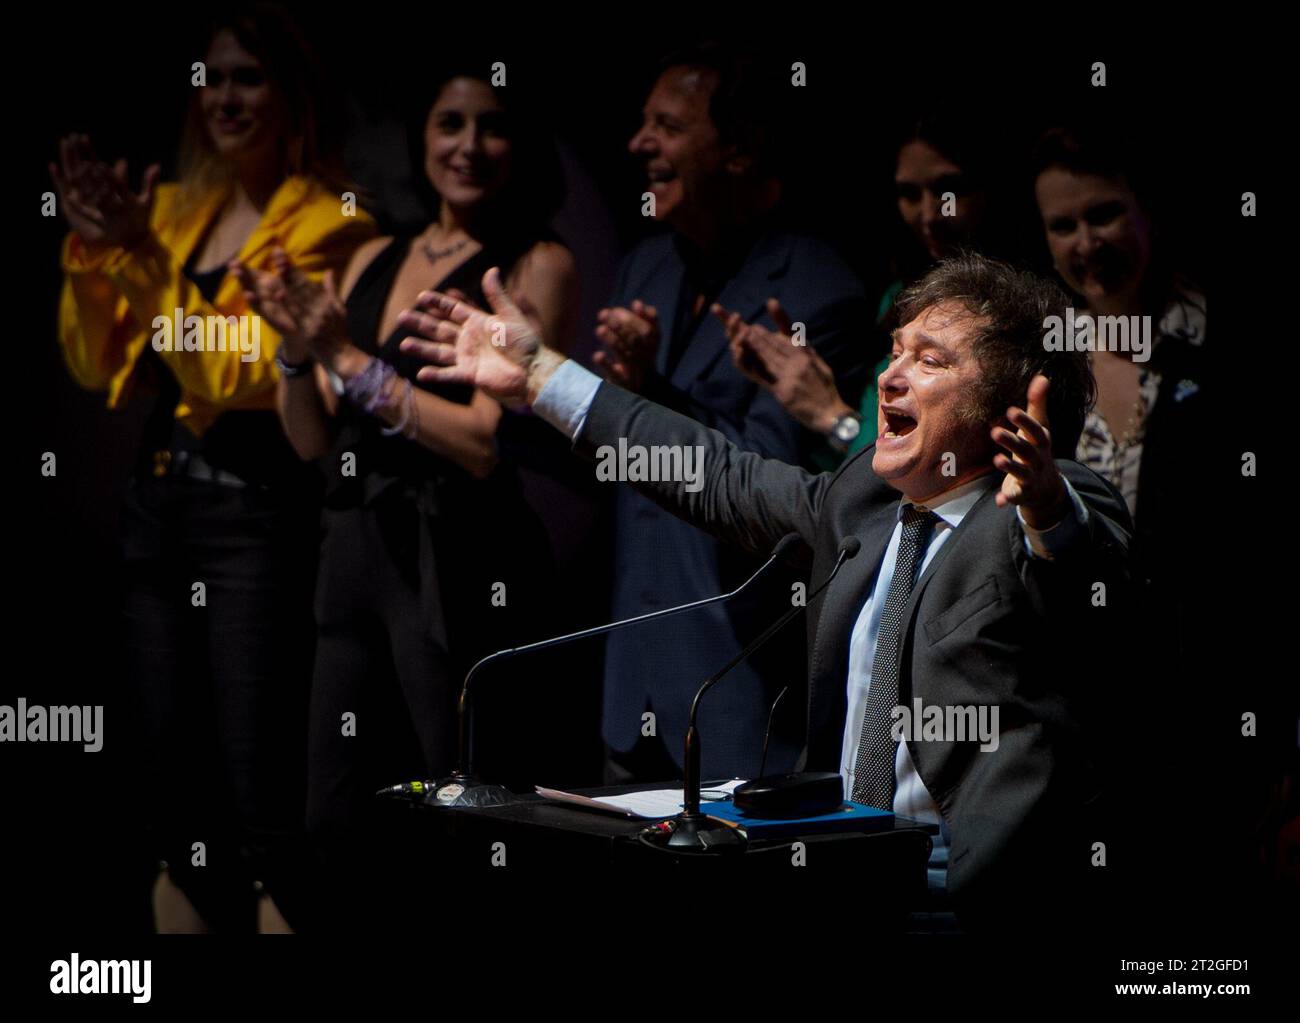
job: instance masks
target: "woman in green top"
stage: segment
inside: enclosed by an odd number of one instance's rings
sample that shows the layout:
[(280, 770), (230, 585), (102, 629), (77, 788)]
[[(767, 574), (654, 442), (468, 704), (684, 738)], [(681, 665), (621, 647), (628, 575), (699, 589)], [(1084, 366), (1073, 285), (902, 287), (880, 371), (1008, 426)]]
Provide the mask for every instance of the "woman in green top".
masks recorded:
[[(876, 323), (886, 338), (898, 324), (892, 322), (894, 299), (908, 282), (918, 279), (936, 262), (979, 240), (981, 251), (1001, 246), (986, 244), (990, 190), (996, 178), (984, 162), (991, 148), (986, 134), (972, 129), (968, 120), (959, 124), (926, 118), (911, 124), (899, 143), (894, 173), (896, 199), (905, 241), (892, 261), (895, 278), (881, 296)], [(888, 351), (874, 369), (861, 396), (841, 395), (830, 367), (812, 348), (791, 343), (792, 322), (774, 298), (767, 308), (779, 331), (772, 332), (716, 309), (728, 332), (733, 360), (744, 375), (772, 392), (790, 414), (807, 428), (828, 438), (822, 462), (827, 469), (874, 442), (877, 434), (877, 379), (889, 363)]]

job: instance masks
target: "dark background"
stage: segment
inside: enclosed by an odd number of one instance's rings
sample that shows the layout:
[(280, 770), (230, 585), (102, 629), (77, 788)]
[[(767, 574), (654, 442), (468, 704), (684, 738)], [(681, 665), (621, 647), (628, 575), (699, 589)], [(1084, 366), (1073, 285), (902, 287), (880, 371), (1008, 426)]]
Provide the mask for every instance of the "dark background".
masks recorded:
[[(527, 25), (495, 8), (456, 18), (398, 4), (370, 3), (357, 13), (305, 6), (298, 11), (326, 66), (351, 97), (354, 170), (377, 196), (381, 217), (398, 222), (411, 210), (397, 107), (449, 47), (469, 46), (507, 63), (511, 88), (529, 88), (555, 129), (570, 173), (570, 197), (556, 227), (578, 256), (585, 306), (579, 351), (591, 349), (590, 320), (610, 286), (616, 259), (648, 229), (639, 212), (642, 178), (626, 149), (658, 57), (693, 36), (746, 35), (781, 66), (806, 61), (809, 85), (796, 93), (783, 135), (797, 169), (791, 197), (801, 220), (840, 247), (875, 296), (884, 285), (896, 230), (891, 184), (895, 126), (915, 109), (952, 106), (988, 123), (1014, 154), (1050, 122), (1105, 103), (1162, 159), (1161, 198), (1171, 212), (1169, 243), (1214, 308), (1211, 336), (1225, 411), (1223, 448), (1206, 452), (1206, 490), (1231, 490), (1242, 519), (1207, 523), (1204, 588), (1223, 631), (1204, 637), (1206, 676), (1193, 689), (1223, 703), (1221, 724), (1207, 734), (1185, 737), (1223, 765), (1204, 820), (1170, 822), (1175, 834), (1208, 849), (1205, 893), (1240, 891), (1258, 840), (1258, 805), (1295, 742), (1294, 666), (1283, 656), (1281, 606), (1295, 603), (1282, 523), (1267, 515), (1266, 480), (1240, 480), (1240, 451), (1256, 451), (1264, 478), (1279, 470), (1268, 457), (1286, 398), (1275, 391), (1288, 369), (1294, 317), (1287, 292), (1268, 284), (1284, 198), (1280, 161), (1294, 131), (1293, 101), (1282, 101), (1281, 63), (1266, 49), (1217, 50), (1231, 38), (1187, 40), (1171, 29), (1144, 41), (1110, 30), (1089, 42), (1074, 28), (1019, 41), (986, 24), (982, 40), (946, 23), (852, 26), (842, 16), (803, 15), (736, 34), (736, 24), (661, 24), (677, 7), (626, 23), (566, 8)], [(135, 171), (158, 159), (170, 174), (203, 12), (134, 5), (127, 9), (29, 11), (13, 23), (5, 81), (18, 143), (6, 152), (14, 207), (6, 292), (10, 430), (19, 440), (6, 507), (7, 657), (0, 703), (105, 704), (106, 743), (100, 754), (51, 743), (0, 747), (4, 854), (17, 856), (7, 881), (34, 901), (35, 918), (48, 935), (145, 933), (150, 863), (139, 846), (134, 752), (121, 678), (116, 671), (116, 522), (145, 408), (105, 411), (101, 396), (77, 390), (63, 369), (55, 335), (62, 223), (35, 215), (60, 134), (87, 131), (104, 157), (126, 156)], [(534, 479), (531, 494), (545, 509), (565, 566), (558, 584), (586, 623), (600, 620), (601, 529), (598, 513), (563, 490)], [(586, 679), (563, 680), (572, 692), (571, 755), (561, 759), (556, 782), (576, 783), (597, 768), (595, 660)], [(1238, 734), (1239, 708), (1256, 708), (1261, 718), (1260, 742), (1245, 746)], [(1260, 195), (1260, 218), (1240, 217), (1240, 194), (1249, 188)], [(58, 453), (58, 477), (41, 478), (38, 466), (45, 450)], [(1106, 90), (1088, 85), (1094, 59), (1107, 63)], [(1032, 224), (1025, 245), (1028, 260), (1043, 260)], [(1160, 802), (1135, 779), (1135, 797)], [(1244, 897), (1268, 913), (1252, 887)]]

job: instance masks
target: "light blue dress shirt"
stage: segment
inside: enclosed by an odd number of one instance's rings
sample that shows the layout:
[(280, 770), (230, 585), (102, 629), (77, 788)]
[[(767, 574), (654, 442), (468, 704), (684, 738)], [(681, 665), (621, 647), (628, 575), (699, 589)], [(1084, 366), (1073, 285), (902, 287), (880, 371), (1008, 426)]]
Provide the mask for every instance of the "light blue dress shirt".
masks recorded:
[[(870, 690), (871, 675), (884, 604), (893, 580), (902, 533), (901, 520), (904, 507), (911, 502), (903, 499), (896, 510), (896, 523), (868, 597), (851, 633), (848, 674), (847, 709), (840, 769), (847, 794), (853, 791), (857, 753)], [(932, 886), (940, 886), (945, 881), (949, 836), (939, 810), (916, 770), (906, 742), (898, 742), (895, 761), (896, 788), (892, 810), (897, 814), (941, 825), (941, 834), (935, 837), (930, 863)], [(998, 476), (987, 474), (954, 489), (924, 505), (939, 517), (918, 569), (918, 579), (964, 517), (989, 488), (997, 484)]]

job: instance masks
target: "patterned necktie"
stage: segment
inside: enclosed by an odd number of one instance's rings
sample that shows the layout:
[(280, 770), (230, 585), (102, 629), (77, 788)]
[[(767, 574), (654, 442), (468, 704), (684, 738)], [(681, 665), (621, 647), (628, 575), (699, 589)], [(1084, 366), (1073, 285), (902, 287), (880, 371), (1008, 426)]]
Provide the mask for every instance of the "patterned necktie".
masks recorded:
[(901, 537), (892, 579), (884, 605), (875, 648), (867, 705), (856, 755), (852, 801), (891, 811), (895, 787), (895, 765), (896, 745), (891, 735), (892, 711), (899, 701), (899, 655), (904, 612), (913, 590), (918, 567), (922, 561), (937, 518), (934, 513), (909, 504), (903, 511)]

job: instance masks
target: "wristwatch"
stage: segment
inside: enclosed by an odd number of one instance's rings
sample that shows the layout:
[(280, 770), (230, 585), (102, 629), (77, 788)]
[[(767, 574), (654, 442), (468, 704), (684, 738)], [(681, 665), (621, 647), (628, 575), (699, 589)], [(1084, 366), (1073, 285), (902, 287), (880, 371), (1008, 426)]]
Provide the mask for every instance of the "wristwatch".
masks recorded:
[(312, 359), (309, 357), (298, 363), (292, 363), (285, 360), (278, 349), (275, 356), (275, 362), (280, 371), (281, 375), (287, 379), (292, 379), (308, 373), (312, 367)]
[(842, 454), (847, 452), (852, 444), (858, 437), (861, 431), (862, 418), (857, 412), (848, 412), (835, 419), (827, 436), (828, 443), (837, 451)]

